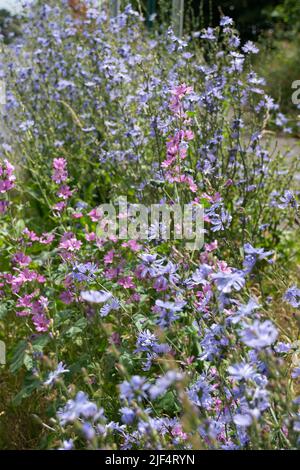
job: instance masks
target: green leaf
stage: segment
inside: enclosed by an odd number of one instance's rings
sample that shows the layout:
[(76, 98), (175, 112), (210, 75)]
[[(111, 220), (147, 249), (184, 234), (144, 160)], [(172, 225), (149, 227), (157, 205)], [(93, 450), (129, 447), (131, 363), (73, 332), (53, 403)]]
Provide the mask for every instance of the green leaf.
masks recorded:
[(66, 331), (66, 336), (72, 338), (82, 333), (85, 328), (86, 328), (87, 324), (87, 320), (84, 318), (80, 318), (75, 324)]

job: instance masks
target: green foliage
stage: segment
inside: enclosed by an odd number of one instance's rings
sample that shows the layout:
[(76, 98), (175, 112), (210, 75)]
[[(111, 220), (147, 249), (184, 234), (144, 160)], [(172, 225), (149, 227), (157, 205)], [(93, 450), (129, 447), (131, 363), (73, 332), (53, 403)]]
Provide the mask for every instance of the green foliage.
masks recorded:
[(300, 5), (298, 0), (284, 0), (272, 11), (272, 16), (275, 20), (279, 20), (289, 29), (300, 32)]

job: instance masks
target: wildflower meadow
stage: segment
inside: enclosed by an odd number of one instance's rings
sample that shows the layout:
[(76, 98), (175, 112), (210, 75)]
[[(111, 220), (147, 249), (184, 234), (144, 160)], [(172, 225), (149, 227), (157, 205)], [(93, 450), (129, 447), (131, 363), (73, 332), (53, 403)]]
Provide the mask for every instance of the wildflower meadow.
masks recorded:
[(0, 449), (127, 450), (267, 450), (300, 449), (300, 294), (299, 189), (300, 162), (298, 151), (291, 153), (276, 143), (283, 136), (289, 136), (297, 124), (290, 121), (266, 89), (266, 81), (254, 70), (260, 48), (251, 40), (242, 40), (232, 18), (222, 15), (218, 26), (189, 31), (178, 37), (169, 25), (148, 26), (139, 3), (122, 3), (117, 16), (90, 0), (81, 3), (82, 9), (75, 14), (67, 1), (47, 1), (28, 6), (17, 40), (1, 45), (0, 79), (5, 89), (5, 102), (1, 104), (0, 147)]

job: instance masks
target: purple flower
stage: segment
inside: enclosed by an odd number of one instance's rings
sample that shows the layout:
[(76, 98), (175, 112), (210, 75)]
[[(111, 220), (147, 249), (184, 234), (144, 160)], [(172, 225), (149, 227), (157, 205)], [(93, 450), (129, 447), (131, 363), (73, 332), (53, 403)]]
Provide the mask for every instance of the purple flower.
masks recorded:
[(149, 370), (153, 361), (157, 358), (159, 354), (164, 354), (170, 352), (171, 349), (168, 344), (164, 343), (159, 345), (157, 337), (148, 330), (140, 331), (137, 341), (136, 345), (137, 347), (135, 351), (136, 353), (143, 352), (147, 352), (147, 360), (144, 364), (143, 370)]
[(213, 401), (212, 397), (213, 387), (209, 384), (204, 376), (201, 376), (187, 391), (188, 396), (192, 403), (199, 407), (204, 407), (202, 408), (208, 409), (212, 405)]
[(111, 298), (100, 310), (100, 316), (102, 317), (106, 317), (111, 311), (115, 311), (119, 310), (120, 306), (120, 302), (115, 298)]
[(158, 342), (157, 337), (148, 330), (140, 331), (137, 341), (136, 345), (137, 347), (135, 351), (136, 352), (146, 352), (153, 351), (157, 348), (158, 344)]
[(291, 377), (294, 379), (298, 378), (299, 376), (300, 378), (300, 366), (295, 368), (294, 368), (291, 374)]
[(295, 286), (291, 286), (293, 287), (288, 288), (283, 297), (283, 299), (289, 303), (289, 304), (295, 308), (296, 308), (300, 307), (300, 289)]
[(63, 443), (62, 447), (59, 448), (59, 450), (73, 450), (74, 448), (74, 443), (72, 439), (68, 439), (70, 440), (64, 440)]
[(155, 277), (160, 274), (164, 274), (164, 270), (161, 272), (160, 270), (164, 261), (164, 259), (157, 259), (157, 254), (153, 255), (149, 254), (145, 253), (147, 254), (141, 254), (140, 257), (142, 259), (143, 263), (138, 267), (137, 272), (138, 277), (142, 279), (147, 277), (147, 276), (151, 277)]
[(293, 429), (295, 432), (299, 432), (300, 434), (300, 414), (298, 414), (298, 420), (295, 420), (293, 425)]
[(254, 369), (251, 365), (244, 362), (241, 362), (228, 367), (227, 371), (228, 370), (230, 377), (234, 378), (234, 379), (239, 381), (244, 380), (253, 379), (256, 373)]
[(236, 414), (233, 418), (234, 423), (238, 426), (243, 427), (249, 427), (252, 423), (253, 419), (251, 415), (252, 414)]
[(244, 327), (240, 334), (243, 343), (252, 348), (257, 349), (261, 349), (265, 347), (269, 346), (275, 342), (278, 335), (278, 331), (277, 330), (271, 321), (267, 320), (263, 322), (259, 322), (258, 320), (255, 320), (252, 325), (248, 325)]
[(250, 298), (247, 304), (244, 305), (240, 305), (237, 311), (233, 313), (230, 317), (230, 323), (235, 324), (239, 322), (246, 317), (248, 317), (254, 311), (252, 310), (256, 310), (260, 307), (258, 303), (254, 299)]
[(75, 279), (81, 282), (84, 281), (89, 281), (95, 278), (95, 274), (98, 272), (98, 268), (96, 264), (88, 262), (89, 263), (75, 263), (73, 268), (73, 272), (72, 274), (74, 278)]
[(245, 269), (247, 273), (251, 271), (255, 265), (257, 261), (262, 260), (271, 256), (275, 252), (271, 251), (266, 251), (262, 248), (254, 248), (250, 243), (246, 243), (244, 246), (244, 251), (246, 255), (243, 263), (244, 269)]
[[(253, 408), (251, 411), (254, 416), (259, 417), (260, 413), (261, 412), (266, 410), (270, 406), (269, 399), (269, 393), (266, 389), (258, 387), (254, 390), (253, 397), (251, 401), (251, 405)], [(265, 386), (267, 381), (262, 385)]]
[(57, 85), (57, 89), (60, 91), (65, 89), (67, 88), (71, 88), (75, 87), (75, 84), (72, 82), (68, 80), (59, 80)]
[(212, 231), (213, 232), (222, 231), (229, 226), (232, 220), (232, 216), (229, 214), (230, 213), (223, 208), (222, 208), (220, 214), (215, 213), (211, 216), (210, 217), (210, 221), (212, 225), (211, 229)]
[(228, 70), (229, 73), (234, 74), (241, 73), (243, 70), (243, 66), (245, 59), (244, 55), (234, 51), (230, 53), (231, 59), (231, 65), (229, 69)]
[(216, 40), (215, 31), (213, 28), (209, 27), (201, 33), (200, 37), (203, 39), (211, 40), (214, 41)]
[(96, 432), (95, 434), (95, 430), (91, 424), (87, 422), (84, 422), (82, 426), (81, 431), (83, 434), (86, 440), (91, 441), (94, 439)]
[(201, 353), (200, 358), (201, 360), (205, 360), (212, 361), (215, 357), (219, 357), (222, 351), (228, 344), (228, 339), (225, 335), (225, 331), (224, 327), (218, 324), (214, 324), (209, 328), (205, 328), (204, 332), (204, 336), (200, 343), (203, 352)]
[(288, 122), (288, 120), (284, 114), (279, 112), (277, 115), (276, 120), (275, 122), (277, 126), (282, 127), (284, 127)]
[(206, 264), (202, 264), (199, 268), (197, 268), (190, 278), (188, 278), (185, 282), (187, 286), (192, 288), (198, 285), (204, 285), (208, 284), (208, 282), (207, 278), (212, 272), (212, 267)]
[(128, 425), (132, 424), (135, 418), (136, 414), (134, 410), (128, 407), (123, 407), (120, 409), (121, 413), (121, 420), (124, 424)]
[(231, 47), (235, 49), (239, 47), (241, 41), (239, 37), (234, 35), (229, 38), (229, 43)]
[(264, 259), (267, 257), (271, 256), (274, 252), (272, 251), (266, 251), (262, 248), (254, 248), (250, 243), (246, 243), (244, 246), (244, 250), (246, 254), (249, 254), (255, 256), (260, 260)]
[(172, 312), (177, 312), (181, 311), (186, 304), (186, 302), (184, 301), (171, 302), (169, 301), (163, 301), (158, 299), (157, 301), (156, 299), (155, 305), (160, 308), (171, 311)]
[(149, 392), (151, 399), (155, 399), (164, 394), (168, 389), (168, 388), (176, 382), (182, 380), (183, 378), (182, 374), (179, 373), (175, 371), (169, 370), (164, 376), (160, 377), (156, 380), (155, 384), (150, 387)]
[(218, 290), (224, 294), (230, 293), (233, 289), (238, 291), (242, 289), (245, 284), (245, 275), (243, 271), (236, 270), (230, 273), (221, 271), (217, 273), (212, 275), (212, 279), (214, 280)]
[(149, 385), (146, 380), (146, 378), (136, 375), (131, 377), (130, 381), (124, 381), (120, 386), (120, 396), (122, 400), (126, 400), (130, 403), (134, 399), (140, 401), (147, 396), (146, 393), (149, 389)]
[(159, 300), (156, 300), (154, 310), (160, 314), (159, 318), (156, 323), (163, 328), (168, 327), (172, 322), (176, 321), (179, 317), (178, 312), (180, 312), (187, 303), (179, 300), (175, 302), (165, 301)]
[(243, 47), (242, 48), (243, 52), (247, 53), (251, 53), (256, 54), (260, 51), (259, 50), (256, 46), (252, 41), (247, 41)]
[(48, 378), (44, 383), (44, 385), (52, 385), (56, 382), (60, 375), (66, 373), (71, 372), (67, 369), (66, 369), (64, 364), (62, 363), (64, 362), (60, 362), (57, 367), (55, 371), (50, 372)]
[(280, 202), (278, 204), (278, 208), (284, 209), (290, 206), (294, 208), (297, 208), (297, 203), (293, 192), (289, 190), (285, 190), (283, 195), (279, 197)]
[(97, 405), (89, 400), (87, 396), (84, 392), (81, 391), (77, 393), (75, 400), (68, 400), (67, 404), (61, 409), (57, 413), (60, 423), (63, 427), (66, 423), (73, 422), (80, 417), (89, 418), (96, 417), (98, 410)]
[(82, 291), (81, 294), (81, 298), (86, 301), (92, 303), (104, 303), (112, 297), (112, 294), (108, 292), (103, 291), (99, 291), (92, 290), (88, 291)]
[(53, 161), (53, 173), (52, 178), (55, 183), (59, 184), (65, 181), (68, 177), (67, 165), (67, 161), (63, 158), (55, 158)]
[(231, 26), (233, 23), (233, 19), (227, 16), (222, 16), (221, 20), (220, 21), (220, 26)]
[(277, 353), (288, 353), (291, 349), (291, 344), (288, 343), (278, 342), (274, 348)]

